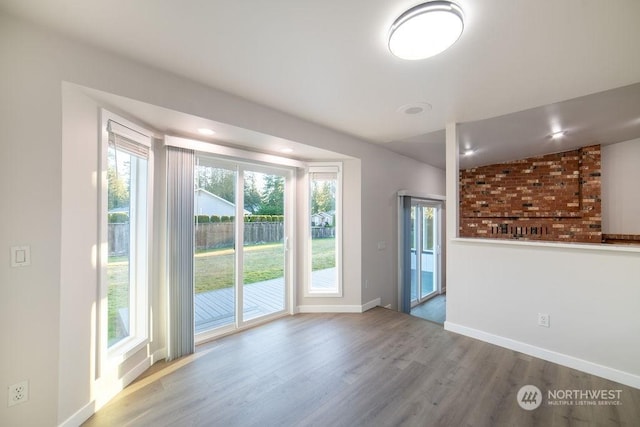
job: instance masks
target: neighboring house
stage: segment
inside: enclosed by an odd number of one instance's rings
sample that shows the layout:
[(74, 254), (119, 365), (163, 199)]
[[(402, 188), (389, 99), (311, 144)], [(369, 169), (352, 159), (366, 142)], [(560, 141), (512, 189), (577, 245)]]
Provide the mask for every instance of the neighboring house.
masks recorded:
[(319, 212), (311, 215), (311, 220), (312, 226), (333, 226), (333, 218), (334, 212), (332, 211), (330, 212)]
[[(213, 216), (211, 215), (226, 216), (235, 216), (236, 212), (236, 205), (224, 199), (201, 188), (195, 190), (194, 199), (194, 213), (197, 215), (206, 215)], [(245, 209), (243, 214), (247, 215), (252, 213)]]

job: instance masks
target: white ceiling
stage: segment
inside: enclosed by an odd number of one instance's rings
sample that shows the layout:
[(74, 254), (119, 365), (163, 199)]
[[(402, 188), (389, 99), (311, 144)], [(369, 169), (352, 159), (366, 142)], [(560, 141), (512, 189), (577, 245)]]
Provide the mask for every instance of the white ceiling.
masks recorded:
[[(569, 0), (557, 1), (523, 0), (457, 0), (466, 13), (465, 31), (459, 41), (445, 53), (422, 61), (403, 61), (388, 53), (385, 37), (394, 18), (421, 0), (329, 0), (314, 2), (295, 0), (260, 1), (256, 0), (139, 0), (83, 1), (1, 0), (0, 9), (118, 53), (291, 114), (379, 144), (437, 166), (444, 167), (443, 126), (450, 121), (461, 123), (462, 142), (478, 150), (478, 155), (460, 160), (463, 167), (560, 150), (547, 140), (555, 121), (567, 129), (567, 146), (606, 143), (640, 137), (640, 110), (637, 85), (640, 81), (640, 0)], [(401, 106), (426, 102), (433, 107), (413, 116), (401, 112)]]

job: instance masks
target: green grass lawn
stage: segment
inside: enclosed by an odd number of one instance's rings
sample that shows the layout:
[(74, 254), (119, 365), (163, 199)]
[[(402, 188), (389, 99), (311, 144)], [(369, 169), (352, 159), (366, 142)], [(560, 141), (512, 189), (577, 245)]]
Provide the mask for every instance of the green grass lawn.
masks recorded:
[[(228, 249), (197, 253), (195, 260), (195, 293), (230, 287), (234, 284), (234, 254), (232, 250)], [(249, 246), (245, 247), (244, 258), (244, 283), (249, 284), (282, 277), (284, 273), (283, 245), (280, 243)], [(313, 257), (312, 270), (316, 270), (335, 267), (335, 239), (330, 239), (317, 239), (313, 241)]]
[[(129, 307), (129, 269), (128, 262), (123, 262), (127, 259), (123, 257), (119, 257), (115, 261), (110, 258), (107, 270), (107, 277), (109, 285), (108, 294), (108, 337), (109, 343), (116, 342), (116, 336), (125, 334), (119, 330), (118, 319), (118, 309), (125, 307)], [(123, 338), (122, 335), (117, 338)]]
[[(195, 292), (199, 293), (233, 286), (234, 280), (234, 266), (235, 258), (233, 249), (217, 249), (198, 253), (195, 256), (194, 268), (195, 272)], [(284, 273), (283, 243), (246, 246), (244, 250), (244, 283), (249, 284), (282, 277)], [(117, 316), (119, 308), (128, 307), (129, 296), (128, 275), (128, 265), (126, 257), (110, 257), (107, 271), (109, 287), (108, 298), (109, 341), (116, 337), (117, 331)], [(314, 239), (312, 243), (312, 271), (335, 267), (335, 238), (329, 238), (325, 239)]]

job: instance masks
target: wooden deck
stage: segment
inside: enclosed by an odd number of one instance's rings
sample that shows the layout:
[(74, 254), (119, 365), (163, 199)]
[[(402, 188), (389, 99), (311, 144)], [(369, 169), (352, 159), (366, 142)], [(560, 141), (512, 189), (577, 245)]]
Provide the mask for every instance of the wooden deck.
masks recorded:
[[(235, 319), (235, 293), (232, 287), (195, 294), (195, 334), (234, 323)], [(243, 318), (247, 320), (284, 310), (285, 298), (284, 278), (270, 280), (244, 285)], [(335, 268), (313, 271), (313, 280), (315, 287), (331, 286), (335, 272)]]

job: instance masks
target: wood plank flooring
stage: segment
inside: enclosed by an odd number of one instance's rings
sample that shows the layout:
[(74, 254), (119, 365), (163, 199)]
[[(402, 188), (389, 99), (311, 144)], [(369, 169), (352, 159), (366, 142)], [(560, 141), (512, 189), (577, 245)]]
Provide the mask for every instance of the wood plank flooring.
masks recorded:
[[(442, 327), (411, 316), (378, 307), (362, 314), (301, 314), (285, 317), (265, 325), (238, 333), (198, 347), (196, 354), (169, 363), (159, 362), (86, 422), (86, 426), (455, 426), (640, 426), (640, 390), (635, 389), (486, 343), (445, 331)], [(546, 392), (553, 389), (572, 390), (610, 389), (621, 390), (621, 406), (551, 406), (546, 403)], [(535, 410), (525, 411), (516, 403), (516, 393), (525, 384), (537, 385), (545, 397), (543, 404)]]

